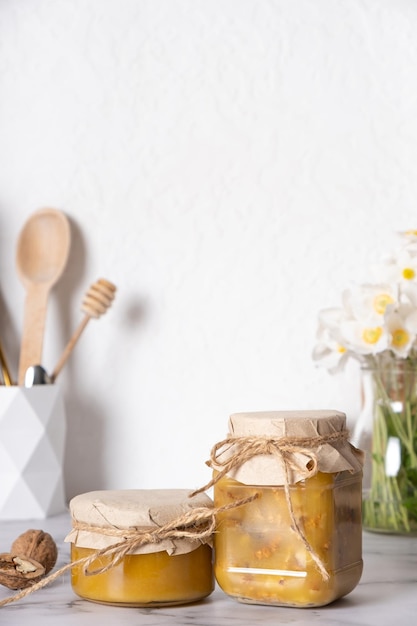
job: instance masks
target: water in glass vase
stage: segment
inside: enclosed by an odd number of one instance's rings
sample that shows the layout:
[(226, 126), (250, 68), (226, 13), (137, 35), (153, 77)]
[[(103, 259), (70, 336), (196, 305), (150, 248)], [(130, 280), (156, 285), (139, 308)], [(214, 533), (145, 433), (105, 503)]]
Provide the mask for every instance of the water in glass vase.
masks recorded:
[(364, 407), (356, 427), (353, 439), (355, 443), (367, 451), (364, 480), (363, 521), (364, 528), (373, 531), (403, 534), (417, 534), (417, 359), (400, 359), (391, 357), (372, 361), (363, 369)]

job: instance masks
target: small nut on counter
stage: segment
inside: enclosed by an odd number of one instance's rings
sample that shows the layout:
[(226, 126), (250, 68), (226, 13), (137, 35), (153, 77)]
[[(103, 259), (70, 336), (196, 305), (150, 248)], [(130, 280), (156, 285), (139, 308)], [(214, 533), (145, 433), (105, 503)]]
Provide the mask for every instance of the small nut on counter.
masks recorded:
[(13, 543), (9, 553), (4, 553), (0, 554), (0, 584), (12, 589), (24, 589), (31, 586), (51, 571), (55, 564), (57, 559), (57, 546), (51, 535), (41, 530), (30, 529), (18, 537)]
[(10, 553), (14, 555), (24, 555), (40, 563), (45, 569), (45, 574), (49, 573), (55, 565), (57, 558), (57, 546), (51, 535), (41, 530), (30, 529), (18, 537), (11, 546)]
[(45, 567), (35, 560), (29, 557), (9, 554), (10, 553), (2, 553), (0, 556), (0, 584), (14, 590), (27, 588), (32, 585), (45, 575)]

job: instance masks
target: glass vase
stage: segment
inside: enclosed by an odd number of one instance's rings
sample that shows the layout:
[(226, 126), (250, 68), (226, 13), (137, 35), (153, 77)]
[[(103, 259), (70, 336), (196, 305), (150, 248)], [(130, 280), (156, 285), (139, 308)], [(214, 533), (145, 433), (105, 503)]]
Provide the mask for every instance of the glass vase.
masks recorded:
[(400, 534), (417, 534), (417, 361), (408, 359), (383, 358), (362, 367), (364, 400), (362, 412), (357, 422), (353, 438), (354, 443), (366, 451), (366, 457), (364, 470), (363, 525), (366, 530)]

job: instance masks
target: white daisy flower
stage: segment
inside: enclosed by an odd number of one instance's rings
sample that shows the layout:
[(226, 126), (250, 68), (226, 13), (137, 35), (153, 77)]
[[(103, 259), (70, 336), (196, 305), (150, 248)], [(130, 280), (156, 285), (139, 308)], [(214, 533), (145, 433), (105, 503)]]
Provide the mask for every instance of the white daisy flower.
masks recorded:
[[(386, 317), (386, 326), (389, 337), (388, 347), (393, 351), (395, 355), (401, 358), (406, 358), (409, 354), (417, 335), (413, 331), (416, 327), (416, 319), (412, 307), (405, 305), (396, 310), (388, 313)], [(410, 315), (411, 319), (407, 320)]]
[(409, 248), (403, 248), (394, 256), (387, 259), (381, 264), (373, 266), (373, 272), (376, 278), (379, 282), (392, 284), (393, 283), (406, 284), (413, 281), (417, 283), (417, 249)]
[(344, 305), (347, 310), (353, 318), (366, 321), (367, 325), (381, 325), (387, 306), (397, 304), (398, 300), (398, 290), (397, 286), (388, 284), (363, 284), (344, 291), (342, 296)]
[(389, 336), (384, 324), (370, 325), (360, 320), (354, 319), (343, 321), (340, 328), (341, 334), (345, 341), (350, 347), (352, 351), (359, 355), (370, 355), (379, 353), (387, 349), (389, 341)]
[(417, 244), (417, 230), (409, 229), (411, 230), (401, 231), (398, 233), (403, 240), (407, 243)]
[(345, 312), (341, 309), (332, 308), (320, 311), (319, 316), (319, 326), (317, 334), (317, 343), (313, 351), (313, 359), (318, 365), (326, 367), (330, 372), (334, 373), (342, 369), (348, 357), (348, 347), (344, 345), (343, 340), (340, 334), (340, 321), (345, 318)]

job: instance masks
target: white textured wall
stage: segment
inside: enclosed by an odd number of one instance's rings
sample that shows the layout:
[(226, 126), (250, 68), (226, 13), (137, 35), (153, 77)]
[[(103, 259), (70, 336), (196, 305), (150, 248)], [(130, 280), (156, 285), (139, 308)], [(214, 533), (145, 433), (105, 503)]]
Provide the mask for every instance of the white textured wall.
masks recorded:
[(289, 408), (339, 408), (353, 418), (359, 402), (349, 376), (334, 378), (314, 368), (311, 358), (318, 309), (339, 304), (339, 292), (352, 280), (365, 280), (365, 267), (393, 243), (394, 231), (416, 226), (417, 68), (417, 2), (406, 0), (0, 0), (0, 336), (15, 370), (25, 295), (15, 273), (15, 245), (20, 228), (31, 212), (42, 206), (54, 206), (66, 212), (72, 223), (73, 243), (68, 270), (50, 298), (43, 364), (50, 370), (81, 316), (79, 306), (87, 286), (102, 275), (119, 286), (115, 306), (102, 320), (91, 322), (59, 382), (63, 389), (69, 420), (66, 478), (69, 496), (94, 488), (198, 487), (210, 477), (204, 462), (212, 445), (226, 434), (228, 414), (234, 411)]

